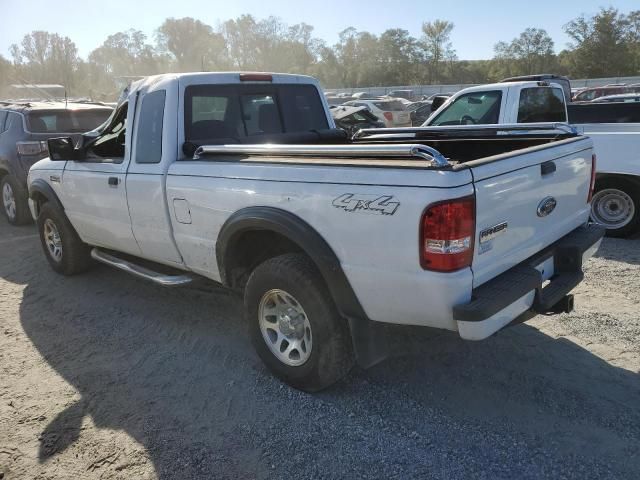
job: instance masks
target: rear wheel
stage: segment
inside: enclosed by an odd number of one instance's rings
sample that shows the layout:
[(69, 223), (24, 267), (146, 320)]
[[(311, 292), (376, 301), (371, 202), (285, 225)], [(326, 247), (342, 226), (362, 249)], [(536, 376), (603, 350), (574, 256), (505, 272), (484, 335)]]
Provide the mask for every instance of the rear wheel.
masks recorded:
[(22, 225), (30, 222), (31, 218), (27, 201), (27, 197), (22, 188), (19, 188), (14, 178), (9, 175), (5, 175), (0, 183), (0, 188), (3, 211), (5, 216), (10, 224), (15, 225)]
[(312, 262), (303, 254), (287, 254), (267, 260), (256, 268), (249, 278), (245, 291), (245, 308), (248, 316), (251, 339), (257, 353), (274, 375), (295, 388), (307, 391), (318, 391), (331, 385), (347, 374), (354, 364), (351, 342), (347, 322), (340, 316), (322, 277)]
[(90, 247), (81, 240), (73, 227), (63, 212), (50, 203), (45, 203), (40, 210), (37, 223), (42, 246), (46, 257), (52, 268), (58, 273), (68, 276), (83, 272), (90, 268), (93, 263), (90, 253)]
[(593, 221), (607, 228), (607, 236), (616, 237), (624, 237), (636, 232), (640, 227), (640, 186), (630, 181), (622, 179), (605, 179), (597, 184), (592, 200), (592, 209), (591, 216)]

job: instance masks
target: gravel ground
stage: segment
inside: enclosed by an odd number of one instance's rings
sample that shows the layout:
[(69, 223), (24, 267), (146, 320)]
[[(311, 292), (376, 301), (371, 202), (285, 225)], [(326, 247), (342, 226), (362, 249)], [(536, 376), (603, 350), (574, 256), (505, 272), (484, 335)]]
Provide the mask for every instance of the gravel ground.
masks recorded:
[(287, 388), (270, 376), (250, 347), (238, 297), (209, 285), (167, 291), (102, 266), (83, 276), (63, 280), (48, 268), (33, 227), (13, 228), (0, 220), (0, 471), (5, 479), (342, 478), (459, 478), (594, 478), (637, 479), (640, 471), (640, 294), (640, 240), (606, 240), (599, 253), (588, 265), (586, 281), (578, 288), (574, 314), (537, 318), (479, 343), (462, 342), (454, 334), (407, 328), (390, 331), (394, 357), (368, 371), (356, 370), (344, 381), (322, 394), (310, 395)]

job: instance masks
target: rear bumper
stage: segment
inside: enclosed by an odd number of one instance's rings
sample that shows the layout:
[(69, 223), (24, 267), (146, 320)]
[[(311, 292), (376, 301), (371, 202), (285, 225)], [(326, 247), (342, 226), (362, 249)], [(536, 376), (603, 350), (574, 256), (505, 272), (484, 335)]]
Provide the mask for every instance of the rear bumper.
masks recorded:
[(557, 313), (571, 306), (571, 299), (563, 302), (571, 290), (583, 280), (583, 263), (596, 252), (604, 235), (605, 230), (598, 226), (584, 226), (576, 229), (539, 253), (473, 290), (471, 302), (454, 306), (453, 315), (458, 325), (458, 330), (461, 337), (470, 340), (480, 340), (486, 338), (515, 320), (526, 320), (540, 313)]

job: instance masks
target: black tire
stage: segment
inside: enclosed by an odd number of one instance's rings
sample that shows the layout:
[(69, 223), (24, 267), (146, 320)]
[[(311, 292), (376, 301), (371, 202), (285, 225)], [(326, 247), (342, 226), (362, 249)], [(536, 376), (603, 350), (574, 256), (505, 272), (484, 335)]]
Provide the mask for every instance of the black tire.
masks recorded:
[[(346, 375), (354, 365), (354, 356), (347, 321), (341, 317), (334, 303), (321, 275), (309, 258), (301, 254), (286, 254), (268, 260), (258, 266), (249, 277), (244, 294), (245, 311), (247, 315), (252, 343), (259, 356), (275, 376), (294, 388), (309, 392), (319, 391), (331, 385)], [(292, 367), (281, 361), (269, 347), (260, 327), (259, 311), (261, 300), (274, 289), (279, 289), (294, 297), (306, 314), (313, 337), (310, 355), (302, 365)]]
[[(13, 225), (24, 225), (32, 222), (32, 220), (28, 205), (28, 199), (27, 194), (24, 189), (19, 186), (17, 181), (10, 175), (5, 175), (0, 183), (0, 201), (2, 205), (2, 210), (9, 223)], [(12, 209), (6, 204), (5, 192), (9, 192), (13, 199)]]
[[(55, 272), (68, 276), (84, 272), (90, 268), (93, 264), (90, 252), (90, 247), (82, 241), (64, 213), (61, 210), (50, 203), (45, 203), (41, 208), (38, 217), (37, 224), (41, 242), (45, 256)], [(59, 256), (54, 255), (50, 248), (45, 237), (45, 226), (48, 225), (50, 230), (51, 223), (58, 234), (58, 243), (61, 247)]]
[[(606, 235), (610, 237), (626, 237), (640, 230), (640, 184), (624, 178), (605, 178), (596, 183), (592, 204), (592, 212), (591, 217), (593, 221), (607, 228)], [(627, 223), (621, 226), (615, 226), (615, 223), (607, 223), (605, 216), (602, 212), (606, 204), (613, 206), (619, 205), (615, 208), (632, 208), (634, 211)], [(612, 218), (612, 222), (615, 218), (615, 211)], [(608, 191), (612, 194), (607, 195)]]

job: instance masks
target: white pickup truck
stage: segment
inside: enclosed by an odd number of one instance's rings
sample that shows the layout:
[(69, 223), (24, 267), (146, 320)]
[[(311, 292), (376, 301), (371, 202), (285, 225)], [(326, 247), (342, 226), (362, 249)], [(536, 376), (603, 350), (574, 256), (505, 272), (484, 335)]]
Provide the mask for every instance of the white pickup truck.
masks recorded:
[(541, 75), (549, 81), (521, 81), (517, 78), (499, 83), (468, 88), (458, 92), (450, 98), (429, 117), (423, 126), (486, 125), (508, 125), (547, 122), (566, 122), (572, 125), (578, 133), (587, 135), (592, 139), (597, 157), (597, 175), (592, 207), (592, 219), (607, 228), (607, 235), (622, 237), (632, 234), (640, 230), (640, 104), (624, 103), (581, 104), (577, 103), (567, 103), (568, 79), (551, 75)]
[(154, 76), (134, 83), (105, 126), (85, 135), (77, 146), (69, 137), (49, 140), (50, 157), (35, 164), (29, 174), (30, 209), (37, 222), (45, 256), (54, 270), (65, 275), (80, 273), (98, 261), (164, 285), (182, 285), (201, 275), (243, 293), (252, 341), (258, 353), (274, 374), (296, 388), (312, 391), (324, 388), (342, 377), (356, 361), (366, 367), (386, 356), (383, 322), (424, 326), (457, 331), (463, 339), (481, 340), (510, 324), (540, 313), (570, 311), (574, 300), (569, 292), (583, 279), (582, 265), (600, 243), (604, 229), (587, 226), (593, 174), (591, 140), (554, 125), (542, 125), (544, 133), (515, 135), (506, 143), (489, 136), (447, 137), (437, 128), (433, 137), (402, 144), (384, 135), (349, 139), (334, 127), (331, 114), (317, 82), (309, 77), (278, 74), (198, 73)]

